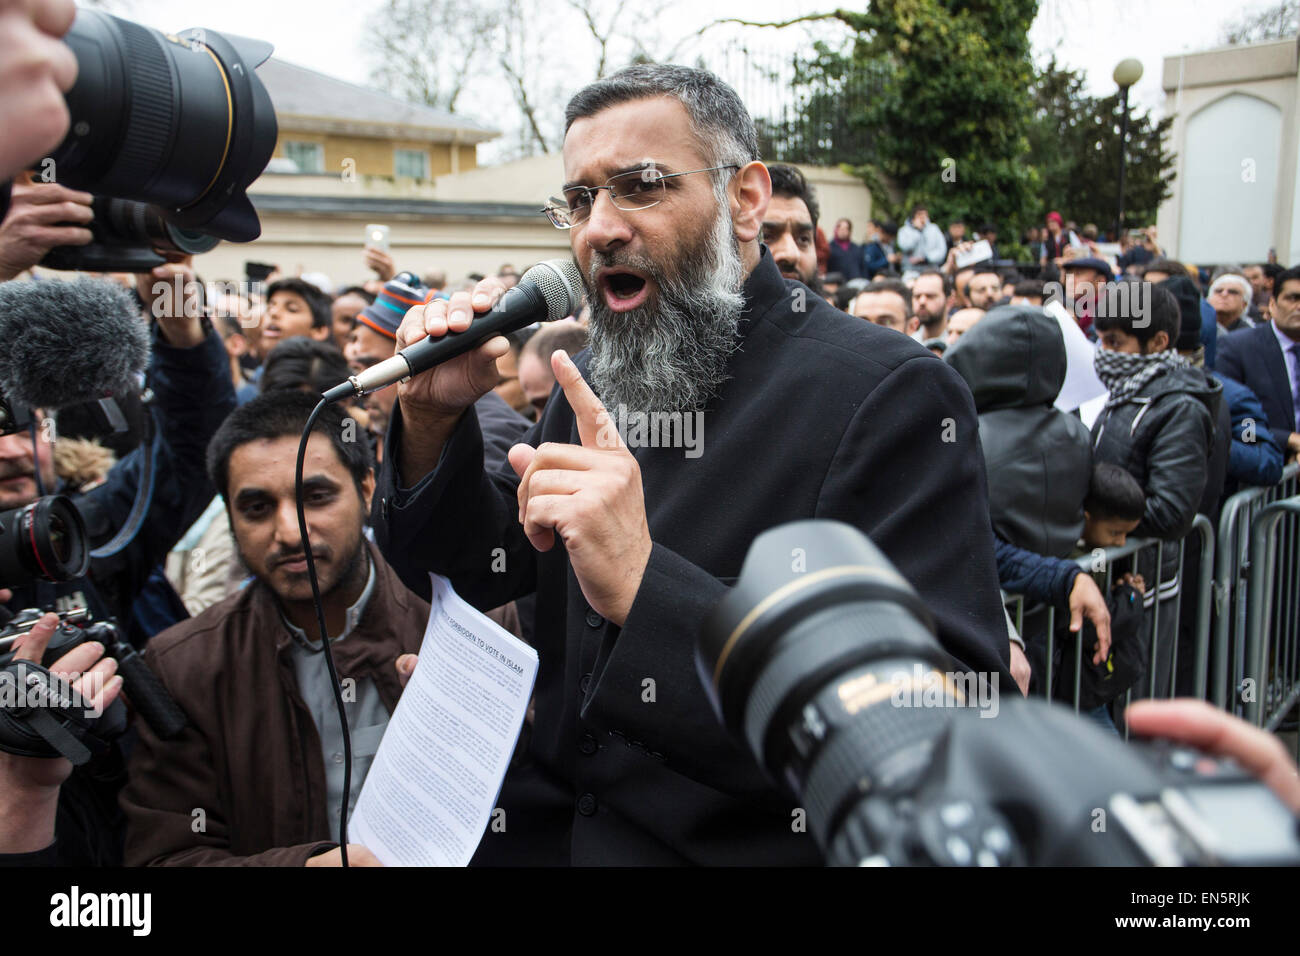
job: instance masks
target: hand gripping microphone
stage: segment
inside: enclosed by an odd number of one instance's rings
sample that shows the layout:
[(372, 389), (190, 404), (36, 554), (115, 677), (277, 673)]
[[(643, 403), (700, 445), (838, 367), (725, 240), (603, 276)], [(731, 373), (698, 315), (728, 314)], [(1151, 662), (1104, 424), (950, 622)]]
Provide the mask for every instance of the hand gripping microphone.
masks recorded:
[(505, 293), (489, 312), (474, 318), (469, 328), (462, 332), (450, 332), (440, 337), (426, 337), (323, 393), (324, 401), (331, 403), (352, 396), (360, 396), (389, 386), (467, 352), (494, 336), (507, 334), (538, 321), (554, 321), (575, 314), (581, 305), (583, 286), (580, 272), (571, 259), (555, 259), (537, 264), (525, 272), (516, 286)]

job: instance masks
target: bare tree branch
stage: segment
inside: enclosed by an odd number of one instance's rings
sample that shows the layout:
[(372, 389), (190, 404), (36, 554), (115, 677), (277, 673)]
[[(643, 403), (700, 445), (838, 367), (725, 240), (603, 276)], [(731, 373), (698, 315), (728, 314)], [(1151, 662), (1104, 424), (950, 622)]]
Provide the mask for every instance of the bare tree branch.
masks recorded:
[(452, 111), (469, 83), (480, 78), (468, 70), (473, 57), (482, 47), (485, 35), (495, 28), (500, 14), (494, 6), (482, 5), (468, 10), (454, 0), (385, 0), (375, 18), (375, 25), (364, 41), (364, 50), (372, 65), (370, 81), (398, 98)]
[(1300, 29), (1300, 3), (1295, 0), (1282, 0), (1251, 14), (1244, 15), (1222, 27), (1224, 40), (1229, 44), (1253, 43), (1279, 39), (1295, 36)]
[(783, 21), (771, 22), (750, 21), (735, 17), (721, 18), (704, 25), (693, 33), (689, 34), (671, 48), (665, 59), (672, 61), (686, 43), (695, 40), (714, 27), (727, 24), (748, 27), (780, 29), (806, 22), (840, 19), (840, 10), (823, 13), (809, 14)]
[(528, 125), (531, 137), (538, 145), (543, 154), (549, 154), (551, 150), (545, 136), (540, 129), (535, 108), (530, 100), (525, 80), (521, 73), (515, 69), (503, 53), (499, 58), (500, 65), (510, 83), (518, 106)]
[(568, 0), (568, 5), (581, 15), (590, 33), (597, 43), (598, 55), (596, 78), (601, 78), (605, 76), (609, 53), (609, 44), (615, 36), (616, 25), (628, 0), (618, 0), (604, 29), (600, 27), (597, 21), (594, 0)]

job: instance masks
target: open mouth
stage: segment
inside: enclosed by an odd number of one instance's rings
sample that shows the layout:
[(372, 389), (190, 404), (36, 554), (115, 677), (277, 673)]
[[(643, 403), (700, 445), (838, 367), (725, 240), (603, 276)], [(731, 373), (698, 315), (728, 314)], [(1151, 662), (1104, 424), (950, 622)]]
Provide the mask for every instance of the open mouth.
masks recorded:
[(601, 271), (598, 279), (599, 285), (607, 306), (615, 312), (627, 311), (639, 307), (648, 297), (649, 291), (647, 279), (630, 271), (619, 269), (611, 269)]

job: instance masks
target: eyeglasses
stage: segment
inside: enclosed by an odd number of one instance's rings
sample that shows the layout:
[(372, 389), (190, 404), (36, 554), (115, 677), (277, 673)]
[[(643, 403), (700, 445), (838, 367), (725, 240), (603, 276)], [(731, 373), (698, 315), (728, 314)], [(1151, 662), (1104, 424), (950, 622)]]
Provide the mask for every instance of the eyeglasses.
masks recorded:
[(542, 211), (557, 229), (569, 229), (581, 224), (589, 217), (597, 193), (603, 189), (608, 190), (614, 207), (626, 211), (637, 211), (652, 207), (662, 201), (666, 192), (665, 180), (682, 176), (725, 169), (737, 170), (741, 167), (732, 163), (709, 168), (666, 174), (651, 166), (613, 176), (602, 186), (576, 186), (565, 189), (563, 199), (552, 197)]

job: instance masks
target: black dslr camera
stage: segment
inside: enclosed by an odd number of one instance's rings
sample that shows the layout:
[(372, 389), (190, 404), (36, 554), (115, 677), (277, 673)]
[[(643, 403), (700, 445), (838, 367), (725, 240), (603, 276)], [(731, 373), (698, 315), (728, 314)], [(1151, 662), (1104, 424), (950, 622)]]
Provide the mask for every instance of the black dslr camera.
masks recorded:
[(246, 194), (247, 186), (263, 172), (276, 143), (277, 127), (271, 98), (253, 70), (272, 54), (270, 43), (195, 28), (173, 36), (93, 10), (80, 9), (65, 41), (77, 57), (78, 78), (66, 97), (71, 127), (63, 143), (35, 171), (37, 178), (94, 193), (91, 245), (53, 248), (40, 263), (48, 268), (100, 272), (146, 272), (164, 262), (211, 249), (221, 239), (247, 243), (260, 235), (259, 219)]
[(90, 552), (84, 521), (72, 501), (63, 495), (49, 495), (20, 508), (0, 513), (0, 587), (24, 587), (39, 579), (57, 582), (74, 580), (86, 573)]
[(134, 708), (163, 740), (176, 735), (187, 725), (185, 716), (134, 648), (125, 641), (114, 622), (92, 622), (84, 609), (65, 612), (39, 663), (16, 659), (12, 646), (15, 636), (28, 632), (45, 613), (34, 608), (20, 611), (0, 632), (0, 750), (22, 756), (49, 758), (62, 756), (79, 766), (102, 752), (126, 729), (126, 707), (119, 698), (98, 713), (91, 700), (77, 692), (68, 681), (48, 670), (58, 659), (82, 643), (98, 640), (118, 663), (118, 672), (123, 678), (123, 690)]
[[(828, 862), (837, 865), (1300, 865), (1300, 823), (1268, 788), (1235, 764), (1167, 743), (1127, 745), (1058, 705), (1023, 698), (1015, 687), (999, 697), (998, 675), (971, 675), (955, 665), (936, 641), (930, 616), (915, 592), (874, 545), (855, 528), (833, 521), (800, 521), (771, 529), (754, 540), (736, 585), (706, 620), (696, 652), (699, 671), (721, 720), (751, 751), (771, 778), (799, 800)], [(801, 570), (792, 570), (791, 553), (806, 555)]]

